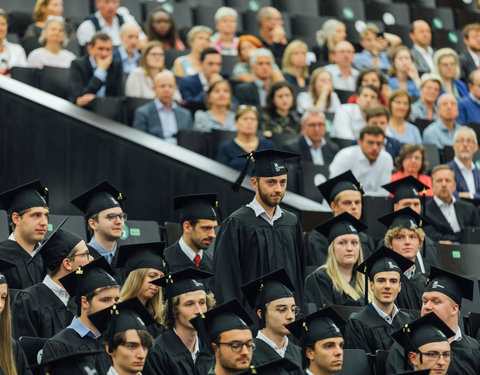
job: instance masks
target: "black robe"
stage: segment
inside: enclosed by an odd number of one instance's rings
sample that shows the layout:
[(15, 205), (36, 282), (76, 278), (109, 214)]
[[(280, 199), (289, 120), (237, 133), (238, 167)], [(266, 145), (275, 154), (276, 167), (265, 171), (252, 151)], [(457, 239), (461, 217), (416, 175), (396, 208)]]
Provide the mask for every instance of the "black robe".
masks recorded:
[[(329, 244), (327, 238), (320, 233), (316, 230), (312, 230), (307, 236), (306, 245), (306, 262), (307, 266), (320, 266), (326, 263), (328, 252), (328, 248)], [(375, 244), (372, 238), (367, 234), (361, 231), (359, 234), (364, 259), (368, 258), (375, 250)]]
[(203, 346), (194, 364), (191, 353), (174, 331), (170, 328), (160, 335), (155, 341), (153, 348), (151, 348), (148, 354), (144, 368), (142, 372), (143, 375), (171, 375), (175, 374), (188, 375), (202, 375), (207, 374), (209, 370), (213, 367), (215, 359), (209, 348)]
[[(459, 341), (450, 342), (452, 354), (451, 361), (448, 370), (448, 375), (476, 375), (480, 374), (480, 343), (474, 339), (462, 333), (462, 339)], [(412, 371), (413, 367), (409, 360), (405, 367), (404, 358), (404, 349), (400, 344), (396, 343), (390, 349), (386, 362), (386, 374), (394, 374), (398, 372)]]
[(47, 372), (51, 375), (71, 375), (88, 374), (89, 371), (96, 370), (99, 375), (107, 373), (112, 363), (110, 357), (106, 352), (103, 344), (101, 338), (96, 340), (88, 336), (80, 337), (76, 331), (70, 328), (66, 328), (46, 342), (43, 348), (43, 353), (42, 364), (46, 365)]
[(9, 288), (14, 289), (23, 289), (42, 282), (46, 274), (46, 270), (41, 256), (37, 256), (33, 257), (16, 242), (8, 239), (7, 240), (0, 242), (0, 257), (15, 264), (13, 268), (4, 272)]
[(165, 327), (159, 323), (155, 321), (155, 322), (146, 326), (147, 330), (152, 336), (155, 340), (161, 333), (165, 332)]
[(425, 290), (427, 279), (419, 271), (418, 267), (415, 268), (415, 273), (411, 279), (409, 279), (402, 273), (401, 280), (401, 290), (397, 297), (395, 303), (398, 308), (413, 310), (421, 310), (422, 306), (422, 296)]
[(29, 367), (28, 362), (23, 350), (18, 342), (14, 340), (12, 340), (13, 355), (16, 368), (18, 375), (32, 375), (32, 373)]
[[(252, 360), (251, 364), (257, 367), (263, 364), (271, 362), (277, 359), (281, 359), (281, 356), (270, 346), (264, 341), (256, 337), (253, 341), (254, 341), (255, 345), (255, 349), (253, 352)], [(285, 354), (284, 358), (289, 360), (293, 363), (297, 364), (298, 369), (294, 370), (287, 370), (279, 368), (277, 374), (285, 375), (290, 374), (298, 375), (302, 374), (302, 351), (300, 347), (296, 345), (289, 341)]]
[(240, 286), (265, 274), (281, 268), (285, 268), (295, 288), (294, 294), (297, 306), (304, 307), (304, 296), (303, 287), (305, 258), (301, 225), (297, 217), (293, 213), (283, 210), (283, 215), (275, 221), (273, 226), (261, 217), (256, 217), (253, 209), (243, 206), (226, 218), (220, 226), (216, 239), (213, 266), (215, 277), (215, 298), (218, 304), (232, 299), (237, 298), (252, 316), (256, 316), (241, 292)]
[[(307, 303), (313, 303), (317, 306), (318, 310), (326, 305), (359, 306), (364, 306), (364, 296), (361, 295), (360, 299), (356, 300), (342, 292), (334, 291), (333, 283), (325, 268), (321, 268), (307, 276), (305, 283), (305, 292)], [(351, 281), (355, 282), (354, 277)]]
[(394, 341), (390, 334), (401, 328), (407, 323), (413, 320), (412, 316), (400, 310), (395, 316), (391, 325), (386, 322), (376, 311), (371, 303), (365, 307), (357, 314), (352, 317), (348, 320), (346, 325), (345, 340), (346, 347), (350, 349), (362, 349), (369, 353), (375, 354), (376, 350), (389, 350)]
[(13, 336), (17, 339), (22, 336), (38, 337), (43, 338), (50, 338), (68, 326), (76, 313), (76, 304), (73, 298), (69, 298), (68, 307), (42, 282), (19, 292), (16, 296), (11, 307)]

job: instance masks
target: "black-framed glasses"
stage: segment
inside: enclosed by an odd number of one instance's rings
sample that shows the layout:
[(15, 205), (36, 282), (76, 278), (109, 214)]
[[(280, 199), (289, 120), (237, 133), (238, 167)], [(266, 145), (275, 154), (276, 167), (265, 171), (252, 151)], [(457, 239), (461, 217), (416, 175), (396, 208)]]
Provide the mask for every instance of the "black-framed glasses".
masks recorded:
[(119, 214), (108, 214), (105, 216), (109, 221), (114, 222), (118, 219), (122, 221), (126, 221), (127, 219), (127, 213), (123, 213)]
[(221, 345), (225, 345), (230, 346), (231, 350), (236, 353), (241, 351), (245, 345), (248, 351), (252, 351), (255, 350), (255, 343), (251, 340), (246, 342), (237, 341), (227, 342), (229, 343), (219, 342), (216, 344)]
[(425, 357), (430, 360), (434, 360), (437, 361), (440, 359), (441, 355), (445, 361), (447, 361), (451, 360), (452, 354), (450, 351), (444, 352), (442, 353), (434, 351), (429, 352), (425, 352), (417, 351), (420, 355)]
[(75, 254), (68, 258), (73, 259), (76, 257), (84, 257), (84, 256), (88, 258), (90, 257), (90, 254), (88, 250), (82, 253)]
[(272, 309), (269, 309), (275, 311), (281, 314), (281, 315), (285, 315), (290, 311), (294, 316), (298, 316), (300, 313), (300, 307), (298, 306), (294, 306), (290, 307), (286, 306), (277, 306)]

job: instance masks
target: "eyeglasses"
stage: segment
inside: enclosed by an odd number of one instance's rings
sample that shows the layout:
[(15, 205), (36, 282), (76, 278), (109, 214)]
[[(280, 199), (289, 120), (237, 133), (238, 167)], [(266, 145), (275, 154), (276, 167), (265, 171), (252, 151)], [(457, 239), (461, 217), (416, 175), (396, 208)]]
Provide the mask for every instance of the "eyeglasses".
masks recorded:
[(164, 53), (148, 53), (147, 56), (162, 57), (164, 56)]
[(472, 139), (467, 139), (459, 138), (455, 140), (455, 143), (461, 144), (465, 143), (471, 145), (477, 143)]
[(242, 350), (244, 346), (246, 347), (248, 351), (252, 351), (255, 350), (255, 345), (251, 340), (246, 342), (236, 341), (235, 341), (227, 343), (219, 342), (216, 344), (221, 345), (226, 345), (230, 346), (231, 350), (236, 353), (240, 352)]
[(86, 252), (76, 254), (68, 258), (73, 259), (76, 257), (81, 257), (86, 256), (88, 259), (90, 256), (88, 249), (87, 251), (84, 251)]
[(300, 312), (300, 307), (296, 306), (289, 307), (285, 306), (277, 306), (276, 308), (270, 309), (279, 313), (282, 315), (288, 315), (286, 314), (290, 311), (294, 316), (298, 316)]
[(108, 214), (105, 216), (109, 221), (114, 222), (118, 219), (122, 221), (126, 221), (127, 219), (127, 213), (123, 213), (119, 214)]
[(432, 352), (427, 352), (425, 353), (420, 351), (416, 351), (422, 356), (425, 356), (427, 359), (432, 360), (438, 361), (440, 358), (442, 356), (444, 360), (448, 361), (451, 359), (452, 355), (452, 353), (450, 352), (444, 352), (442, 353), (434, 351)]

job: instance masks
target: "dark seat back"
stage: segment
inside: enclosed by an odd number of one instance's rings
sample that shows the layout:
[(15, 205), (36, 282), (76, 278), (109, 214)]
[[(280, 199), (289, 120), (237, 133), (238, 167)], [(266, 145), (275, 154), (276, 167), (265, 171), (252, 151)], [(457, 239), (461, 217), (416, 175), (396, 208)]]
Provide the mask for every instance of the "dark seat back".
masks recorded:
[(154, 221), (134, 220), (128, 220), (125, 222), (124, 229), (122, 235), (118, 241), (119, 245), (133, 244), (140, 243), (157, 242), (161, 240), (158, 222)]
[(182, 227), (179, 223), (173, 222), (165, 222), (165, 230), (167, 246), (170, 246), (178, 240), (179, 240), (182, 235)]

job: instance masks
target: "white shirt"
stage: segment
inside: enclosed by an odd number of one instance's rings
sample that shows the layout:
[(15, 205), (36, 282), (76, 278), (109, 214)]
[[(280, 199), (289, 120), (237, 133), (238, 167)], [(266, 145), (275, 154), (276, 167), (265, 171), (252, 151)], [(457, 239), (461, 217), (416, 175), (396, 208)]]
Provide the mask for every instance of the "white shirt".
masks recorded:
[(6, 49), (0, 53), (0, 68), (3, 68), (6, 64), (6, 68), (11, 69), (9, 68), (16, 67), (26, 67), (27, 63), (26, 54), (22, 46), (18, 44), (8, 42), (5, 38), (3, 41), (3, 45)]
[(459, 168), (463, 177), (465, 180), (470, 194), (470, 198), (474, 199), (475, 191), (476, 191), (475, 187), (475, 183), (473, 173), (473, 169), (475, 169), (475, 165), (472, 161), (471, 164), (470, 168), (468, 168), (461, 162), (455, 157), (454, 160), (456, 164)]
[(289, 341), (287, 336), (285, 336), (285, 344), (283, 348), (279, 348), (275, 343), (266, 336), (265, 336), (261, 330), (259, 330), (257, 334), (256, 338), (261, 340), (268, 344), (271, 348), (275, 350), (283, 359), (285, 356)]
[(34, 68), (43, 69), (44, 66), (64, 68), (70, 68), (71, 62), (76, 59), (76, 55), (69, 51), (64, 49), (60, 50), (58, 54), (53, 53), (44, 48), (38, 48), (29, 53), (27, 61), (29, 67)]
[(323, 156), (322, 149), (326, 144), (325, 136), (324, 138), (322, 138), (321, 144), (316, 148), (314, 148), (313, 144), (309, 137), (307, 135), (303, 135), (306, 142), (309, 147), (310, 153), (312, 157), (312, 160), (315, 165), (324, 165), (324, 160)]
[(205, 92), (208, 90), (209, 83), (202, 71), (201, 71), (197, 74), (199, 75), (199, 79)]
[(49, 275), (46, 275), (42, 283), (48, 287), (61, 301), (66, 307), (67, 305), (69, 300), (69, 296), (67, 292), (64, 288), (53, 281)]
[(337, 138), (354, 140), (359, 138), (360, 131), (365, 125), (366, 127), (366, 122), (362, 115), (360, 108), (358, 104), (348, 103), (340, 106), (335, 113), (335, 116), (330, 134), (331, 137)]
[(462, 335), (461, 330), (459, 326), (457, 326), (457, 330), (455, 335), (452, 341), (451, 342), (451, 343), (457, 341), (461, 341), (462, 337)]
[(351, 67), (349, 76), (347, 80), (343, 77), (337, 64), (330, 64), (323, 67), (331, 73), (333, 86), (336, 89), (340, 90), (355, 91), (355, 85), (357, 77), (359, 73), (355, 68)]
[[(179, 245), (181, 249), (189, 259), (193, 262), (194, 262), (194, 258), (197, 254), (194, 250), (189, 247), (183, 239), (183, 236), (182, 236), (179, 241)], [(198, 254), (200, 257), (201, 260), (203, 256), (203, 250), (199, 250)]]
[(449, 205), (436, 196), (433, 197), (433, 198), (435, 202), (440, 209), (445, 218), (449, 224), (451, 228), (454, 233), (457, 233), (461, 231), (456, 214), (454, 204), (456, 200), (454, 196), (452, 196), (452, 201)]
[(479, 67), (480, 65), (480, 60), (479, 56), (475, 53), (469, 50), (468, 51), (472, 58), (476, 66)]
[(174, 135), (178, 132), (178, 128), (176, 120), (175, 111), (177, 104), (173, 101), (170, 109), (167, 109), (158, 99), (154, 99), (154, 101), (161, 124), (163, 132), (163, 139), (168, 142), (173, 144), (177, 144), (177, 140)]
[[(35, 250), (30, 254), (32, 258), (37, 254), (41, 247), (40, 242), (35, 245)], [(14, 232), (13, 232), (9, 235), (8, 240), (10, 240), (16, 242), (16, 240), (14, 236)]]
[(393, 165), (393, 160), (389, 153), (382, 149), (379, 154), (375, 162), (372, 165), (363, 153), (359, 145), (344, 148), (337, 153), (329, 167), (330, 174), (330, 178), (336, 177), (350, 169), (358, 181), (362, 183), (365, 195), (372, 196), (387, 196), (390, 194), (384, 189), (381, 186), (390, 182)]
[(261, 217), (265, 220), (271, 225), (273, 226), (275, 221), (281, 217), (283, 213), (283, 211), (278, 204), (276, 207), (275, 212), (273, 218), (270, 218), (270, 217), (266, 212), (262, 205), (257, 201), (256, 197), (254, 197), (254, 199), (249, 204), (245, 205), (253, 210), (254, 210), (256, 218), (257, 217)]
[(399, 310), (396, 306), (396, 305), (393, 306), (392, 315), (391, 317), (380, 309), (377, 305), (376, 305), (374, 300), (372, 300), (372, 305), (381, 318), (385, 320), (390, 326), (393, 322), (394, 317), (395, 317)]
[[(191, 354), (194, 362), (195, 363), (198, 356), (200, 352), (200, 349), (199, 338), (197, 334), (196, 342), (195, 343), (194, 350)], [(173, 328), (174, 332), (178, 335), (175, 329), (176, 328)]]
[(423, 48), (417, 45), (414, 45), (413, 48), (415, 48), (422, 56), (429, 67), (431, 72), (432, 71), (434, 70), (433, 55), (433, 49), (429, 46), (427, 51)]
[(406, 270), (404, 273), (405, 276), (409, 279), (411, 279), (415, 274), (416, 267), (415, 264), (410, 272), (410, 270)]
[(309, 375), (316, 375), (314, 374), (308, 369), (306, 369), (306, 374)]
[[(114, 366), (111, 366), (106, 374), (107, 375), (119, 375), (113, 367)], [(137, 375), (141, 375), (141, 372), (138, 372)]]

